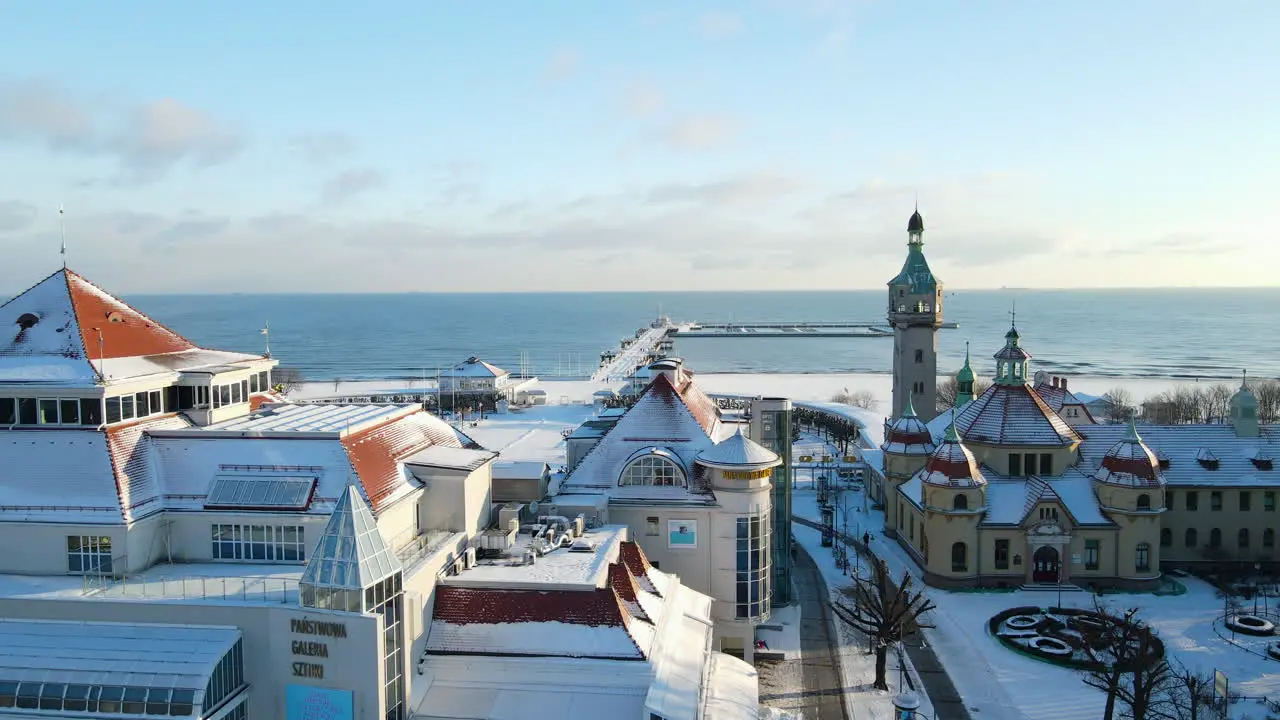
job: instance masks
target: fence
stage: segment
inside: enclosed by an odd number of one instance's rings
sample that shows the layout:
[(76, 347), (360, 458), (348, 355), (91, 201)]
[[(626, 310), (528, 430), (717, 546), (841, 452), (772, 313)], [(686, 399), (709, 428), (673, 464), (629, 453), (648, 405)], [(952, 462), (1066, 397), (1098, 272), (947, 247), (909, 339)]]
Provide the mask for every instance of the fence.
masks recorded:
[(256, 602), (278, 604), (297, 603), (299, 580), (292, 578), (265, 576), (174, 576), (151, 577), (135, 575), (126, 575), (116, 578), (105, 576), (85, 577), (83, 596), (105, 599), (151, 599), (218, 600), (237, 602)]

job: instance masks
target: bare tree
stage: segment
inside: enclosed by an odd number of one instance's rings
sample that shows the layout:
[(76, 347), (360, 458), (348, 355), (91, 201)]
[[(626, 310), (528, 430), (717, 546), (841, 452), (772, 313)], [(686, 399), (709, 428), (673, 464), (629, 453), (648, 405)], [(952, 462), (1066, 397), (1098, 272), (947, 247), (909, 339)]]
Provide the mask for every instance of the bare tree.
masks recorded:
[(1280, 381), (1274, 380), (1264, 380), (1252, 383), (1253, 392), (1258, 401), (1258, 417), (1260, 422), (1269, 423), (1280, 421)]
[(1136, 409), (1134, 398), (1131, 392), (1123, 387), (1113, 387), (1104, 394), (1103, 398), (1105, 402), (1104, 415), (1109, 422), (1116, 423), (1128, 421)]
[(1216, 421), (1220, 422), (1225, 421), (1229, 415), (1230, 407), (1230, 400), (1235, 391), (1231, 386), (1225, 383), (1215, 383), (1204, 390), (1203, 397), (1205, 406), (1204, 411), (1204, 416), (1207, 421), (1212, 422)]
[(933, 626), (920, 623), (920, 615), (935, 609), (934, 604), (925, 597), (923, 591), (912, 592), (912, 578), (905, 571), (896, 589), (890, 581), (887, 568), (883, 560), (874, 565), (872, 578), (857, 578), (854, 586), (841, 590), (853, 603), (839, 601), (833, 604), (833, 610), (840, 619), (867, 635), (873, 642), (876, 658), (874, 688), (887, 690), (887, 652), (890, 645), (902, 641), (908, 630)]
[(1124, 717), (1130, 720), (1154, 720), (1160, 716), (1154, 711), (1164, 706), (1174, 671), (1164, 659), (1162, 647), (1154, 632), (1139, 619), (1137, 607), (1117, 613), (1095, 601), (1094, 611), (1100, 622), (1096, 625), (1083, 625), (1084, 650), (1096, 667), (1083, 673), (1085, 684), (1106, 694), (1103, 720), (1114, 720), (1118, 709), (1125, 710)]
[[(939, 383), (936, 393), (936, 411), (943, 412), (955, 406), (959, 388), (955, 377), (951, 376)], [(990, 386), (992, 382), (980, 377), (975, 377), (973, 391), (973, 397), (977, 397), (983, 394)]]
[(851, 392), (846, 388), (841, 391), (836, 393), (831, 397), (830, 401), (836, 403), (844, 404), (869, 410), (874, 410), (878, 407), (879, 403), (874, 393), (868, 390), (859, 390)]
[(1195, 672), (1175, 660), (1171, 669), (1170, 679), (1165, 688), (1166, 702), (1156, 709), (1153, 717), (1162, 720), (1203, 720), (1208, 720), (1213, 703), (1213, 676), (1208, 673)]
[(305, 382), (304, 376), (297, 368), (278, 367), (271, 371), (271, 378), (273, 382), (272, 389), (279, 393), (286, 394), (299, 387)]

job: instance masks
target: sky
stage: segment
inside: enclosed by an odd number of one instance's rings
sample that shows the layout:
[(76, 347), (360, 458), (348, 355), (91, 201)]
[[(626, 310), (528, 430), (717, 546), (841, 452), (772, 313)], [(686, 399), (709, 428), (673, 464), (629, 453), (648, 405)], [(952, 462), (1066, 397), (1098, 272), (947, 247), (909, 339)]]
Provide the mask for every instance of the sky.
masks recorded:
[(57, 268), (63, 223), (70, 267), (116, 292), (302, 292), (881, 289), (904, 259), (907, 220), (917, 202), (926, 222), (925, 249), (936, 274), (950, 287), (1276, 286), (1280, 172), (1280, 4), (1272, 0), (1072, 0), (831, 0), (447, 2), (443, 0), (285, 3), (115, 0), (109, 3), (0, 2), (0, 274), (0, 295), (20, 291)]

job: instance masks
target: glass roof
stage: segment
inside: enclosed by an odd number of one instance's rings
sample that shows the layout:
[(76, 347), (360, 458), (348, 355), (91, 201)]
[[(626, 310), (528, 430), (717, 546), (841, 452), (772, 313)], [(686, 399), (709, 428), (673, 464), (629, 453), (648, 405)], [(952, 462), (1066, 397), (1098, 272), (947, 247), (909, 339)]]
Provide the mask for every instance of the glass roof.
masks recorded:
[(301, 584), (319, 587), (362, 590), (403, 569), (399, 560), (382, 537), (372, 513), (354, 485), (349, 485), (340, 497), (301, 579)]
[(204, 507), (222, 507), (303, 510), (309, 505), (316, 482), (316, 477), (291, 477), (269, 476), (219, 475), (215, 479), (206, 499)]

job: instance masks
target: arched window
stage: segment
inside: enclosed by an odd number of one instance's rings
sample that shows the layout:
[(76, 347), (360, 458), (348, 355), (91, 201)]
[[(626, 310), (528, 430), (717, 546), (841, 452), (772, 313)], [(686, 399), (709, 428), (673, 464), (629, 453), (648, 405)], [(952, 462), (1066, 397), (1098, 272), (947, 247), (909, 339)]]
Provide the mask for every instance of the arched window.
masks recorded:
[(1161, 533), (1161, 547), (1171, 547), (1172, 543), (1172, 530), (1168, 528), (1162, 528)]
[(683, 486), (687, 484), (684, 470), (673, 458), (670, 453), (655, 449), (633, 458), (624, 468), (619, 479), (619, 485), (660, 486)]
[(1135, 549), (1135, 569), (1138, 571), (1146, 571), (1150, 570), (1150, 545), (1144, 542), (1137, 545)]
[(1136, 506), (1138, 510), (1151, 510), (1151, 499), (1149, 495), (1145, 494), (1142, 494), (1137, 497)]
[(961, 511), (968, 510), (967, 495), (957, 493), (953, 499), (953, 510)]
[(1220, 529), (1214, 528), (1211, 530), (1209, 543), (1210, 547), (1216, 548), (1221, 546), (1222, 541)]
[(967, 547), (965, 543), (961, 542), (955, 542), (952, 547), (952, 570), (958, 572), (967, 570)]
[(1238, 532), (1238, 547), (1242, 549), (1247, 549), (1249, 546), (1249, 532), (1247, 528), (1241, 528)]
[(1271, 528), (1266, 528), (1263, 532), (1262, 544), (1264, 548), (1274, 548), (1274, 530)]
[(1197, 531), (1193, 528), (1185, 530), (1185, 546), (1189, 548), (1197, 547), (1198, 543)]

